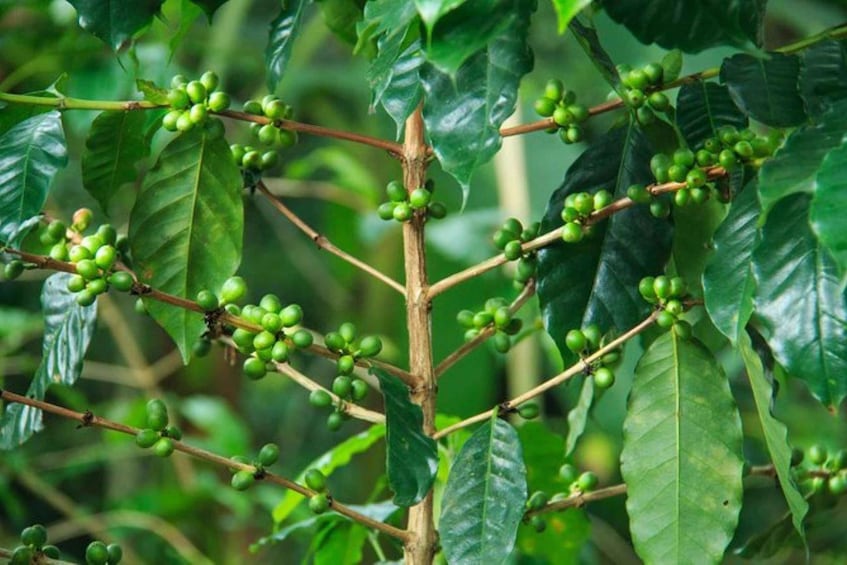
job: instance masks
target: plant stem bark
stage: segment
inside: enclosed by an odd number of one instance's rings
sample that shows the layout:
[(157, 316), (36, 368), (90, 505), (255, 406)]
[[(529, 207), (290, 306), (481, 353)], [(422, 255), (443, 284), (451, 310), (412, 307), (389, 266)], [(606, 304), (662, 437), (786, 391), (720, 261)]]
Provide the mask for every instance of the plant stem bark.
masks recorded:
[[(409, 338), (409, 366), (415, 383), (411, 391), (412, 400), (422, 407), (424, 433), (434, 434), (437, 390), (432, 356), (431, 325), (431, 302), (427, 277), (424, 230), (426, 216), (422, 213), (418, 213), (403, 226), (406, 287), (407, 326)], [(431, 490), (421, 502), (409, 510), (407, 529), (410, 534), (405, 546), (405, 563), (412, 565), (429, 565), (435, 556), (436, 536), (433, 517), (433, 496)], [(424, 136), (424, 126), (420, 107), (407, 119), (402, 158), (404, 185), (409, 192), (424, 185), (428, 156), (427, 147)]]

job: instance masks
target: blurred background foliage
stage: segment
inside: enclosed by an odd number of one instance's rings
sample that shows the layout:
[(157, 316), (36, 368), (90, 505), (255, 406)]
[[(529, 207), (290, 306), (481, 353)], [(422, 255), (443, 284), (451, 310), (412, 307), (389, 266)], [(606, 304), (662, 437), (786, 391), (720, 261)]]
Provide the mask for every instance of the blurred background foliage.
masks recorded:
[[(162, 461), (135, 447), (131, 437), (87, 429), (47, 416), (49, 432), (37, 435), (21, 448), (0, 456), (0, 545), (11, 548), (24, 525), (41, 521), (69, 557), (79, 558), (92, 537), (123, 543), (129, 562), (168, 563), (293, 563), (309, 558), (315, 543), (327, 540), (331, 531), (308, 529), (250, 554), (248, 547), (273, 529), (272, 511), (285, 493), (261, 483), (244, 495), (229, 488), (226, 472), (178, 455)], [(147, 398), (164, 397), (191, 442), (225, 455), (252, 455), (266, 442), (278, 442), (283, 452), (277, 471), (291, 478), (342, 439), (367, 429), (355, 422), (332, 434), (324, 425), (326, 414), (309, 406), (306, 393), (281, 377), (247, 383), (218, 348), (184, 368), (169, 338), (151, 320), (134, 314), (130, 296), (102, 297), (98, 327), (80, 382), (72, 389), (53, 386), (47, 400), (135, 425), (141, 425)], [(116, 57), (106, 45), (77, 27), (73, 7), (63, 0), (0, 1), (0, 90), (20, 93), (41, 90), (57, 81), (66, 95), (95, 99), (136, 98), (136, 77), (166, 85), (176, 72), (193, 78), (210, 68), (222, 77), (222, 87), (238, 102), (265, 95), (264, 56), (268, 22), (278, 13), (279, 0), (228, 0), (209, 23), (198, 8), (185, 0), (166, 0), (162, 14), (131, 48)], [(390, 361), (405, 364), (405, 323), (400, 296), (320, 250), (264, 201), (247, 195), (243, 274), (255, 302), (267, 291), (304, 306), (306, 325), (323, 333), (350, 319), (364, 332), (383, 335)], [(399, 224), (379, 222), (374, 211), (387, 182), (400, 176), (400, 165), (375, 149), (303, 135), (268, 183), (302, 217), (339, 246), (403, 280), (402, 249)], [(465, 211), (458, 186), (434, 165), (430, 172), (452, 214), (430, 228), (430, 280), (436, 280), (495, 253), (488, 237), (504, 218), (540, 219), (550, 195), (585, 144), (567, 146), (541, 132), (507, 140), (496, 160), (476, 173)], [(363, 4), (352, 0), (322, 0), (311, 7), (287, 72), (276, 93), (294, 106), (297, 120), (391, 139), (396, 135), (393, 123), (383, 112), (370, 110), (364, 55), (351, 56), (351, 45), (329, 31), (323, 14)], [(543, 331), (533, 331), (507, 359), (484, 346), (453, 367), (440, 382), (439, 412), (454, 416), (469, 416), (560, 370), (561, 360)], [(522, 563), (638, 563), (629, 546), (624, 501), (620, 496), (590, 506), (587, 515), (559, 516), (541, 538), (522, 530), (518, 546), (537, 557), (520, 557)], [(610, 90), (570, 36), (559, 36), (550, 2), (541, 1), (532, 23), (535, 69), (524, 79), (516, 122), (535, 120), (532, 105), (548, 78), (559, 77), (588, 105), (604, 101)], [(9, 390), (24, 391), (39, 360), (41, 319), (38, 300), (45, 273), (34, 271), (13, 283), (0, 283), (0, 383)], [(619, 481), (618, 460), (629, 377), (640, 346), (631, 344), (616, 385), (596, 405), (574, 459), (597, 473), (603, 485)], [(479, 309), (487, 297), (517, 295), (508, 278), (496, 271), (441, 295), (435, 302), (433, 328), (436, 362), (461, 345), (463, 332), (454, 319), (459, 309)], [(847, 9), (840, 0), (771, 0), (765, 36), (768, 47), (781, 45), (846, 20)], [(793, 444), (843, 446), (847, 440), (842, 418), (828, 418), (804, 390), (786, 383), (775, 413), (788, 424)], [(78, 161), (94, 112), (75, 111), (64, 114), (71, 162), (54, 183), (47, 211), (66, 220), (77, 206), (89, 206), (99, 221), (105, 214), (82, 188)], [(383, 446), (379, 442), (330, 478), (331, 492), (342, 501), (362, 504), (386, 499)], [(762, 483), (748, 492), (735, 546), (779, 519), (785, 509), (779, 490)], [(660, 48), (644, 46), (601, 14), (595, 19), (601, 39), (616, 63), (641, 64), (661, 58)], [(737, 366), (728, 365), (745, 422), (746, 454), (752, 464), (767, 463), (752, 400)], [(521, 430), (526, 442), (548, 430), (566, 434), (568, 407), (573, 405), (579, 389), (573, 384), (546, 396), (544, 428)], [(810, 539), (821, 563), (843, 563), (846, 541), (831, 524), (844, 522), (830, 519)], [(331, 362), (301, 355), (295, 364), (325, 385), (334, 376)], [(135, 192), (125, 189), (109, 211), (109, 220), (123, 233)], [(716, 66), (729, 51), (717, 49), (686, 57), (684, 73)], [(362, 562), (399, 558), (399, 549), (382, 539), (366, 547)], [(229, 142), (247, 142), (247, 127), (228, 123)], [(606, 130), (614, 116), (591, 120), (588, 139)], [(535, 453), (535, 464), (561, 465), (561, 454)], [(535, 303), (523, 314), (527, 327), (539, 328)], [(285, 524), (311, 517), (301, 504)], [(803, 554), (782, 552), (770, 562), (787, 563)], [(161, 147), (169, 134), (158, 133), (153, 149)], [(380, 407), (376, 393), (366, 402)]]

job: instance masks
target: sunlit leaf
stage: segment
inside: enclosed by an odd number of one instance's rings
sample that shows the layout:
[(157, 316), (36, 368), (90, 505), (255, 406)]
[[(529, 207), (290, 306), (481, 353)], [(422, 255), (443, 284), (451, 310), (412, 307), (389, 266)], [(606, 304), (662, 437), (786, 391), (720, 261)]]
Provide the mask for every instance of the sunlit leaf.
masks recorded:
[(847, 208), (847, 142), (843, 142), (840, 146), (827, 154), (818, 172), (815, 183), (815, 190), (810, 213), (810, 218), (812, 226), (820, 241), (838, 263), (842, 273), (847, 272), (847, 220), (844, 213)]
[(275, 90), (284, 73), (290, 57), (294, 42), (299, 32), (303, 12), (308, 0), (291, 0), (284, 3), (278, 15), (270, 24), (268, 42), (265, 53), (268, 89), (272, 92)]

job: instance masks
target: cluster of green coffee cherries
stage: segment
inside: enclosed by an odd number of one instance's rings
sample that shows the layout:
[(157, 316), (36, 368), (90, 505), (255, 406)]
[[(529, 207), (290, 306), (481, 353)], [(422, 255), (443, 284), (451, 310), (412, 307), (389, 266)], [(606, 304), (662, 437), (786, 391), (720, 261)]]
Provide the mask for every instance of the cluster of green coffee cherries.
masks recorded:
[(814, 444), (805, 451), (796, 448), (792, 450), (791, 463), (792, 469), (800, 480), (800, 485), (807, 491), (813, 493), (822, 493), (827, 492), (832, 495), (839, 496), (847, 493), (847, 450), (841, 449), (830, 453), (824, 445)]
[(416, 212), (435, 219), (443, 219), (447, 214), (446, 206), (441, 202), (432, 200), (434, 185), (433, 180), (428, 180), (424, 187), (420, 187), (408, 192), (401, 182), (395, 180), (388, 183), (386, 187), (386, 193), (389, 200), (380, 204), (377, 210), (378, 217), (386, 221), (394, 220), (400, 223), (410, 221)]
[(169, 423), (167, 407), (161, 399), (151, 399), (146, 405), (146, 427), (142, 429), (136, 434), (135, 441), (138, 446), (145, 449), (152, 448), (153, 453), (160, 457), (168, 457), (174, 452), (174, 442), (182, 439), (182, 431), (176, 426)]
[(566, 243), (576, 243), (582, 241), (584, 237), (592, 235), (594, 228), (588, 221), (592, 213), (603, 209), (610, 205), (614, 199), (612, 195), (608, 190), (602, 189), (593, 194), (587, 192), (571, 193), (564, 200), (561, 216), (564, 223), (561, 236)]
[[(47, 544), (48, 536), (46, 528), (40, 524), (34, 524), (24, 528), (20, 534), (21, 545), (15, 547), (9, 560), (9, 565), (27, 565), (45, 563), (45, 559), (59, 560), (61, 556), (59, 548), (51, 544)], [(123, 555), (123, 551), (120, 545), (114, 543), (107, 545), (102, 541), (96, 540), (87, 545), (85, 556), (87, 565), (115, 565), (121, 562)]]
[(500, 296), (486, 300), (483, 309), (476, 312), (469, 310), (462, 310), (457, 315), (457, 322), (465, 329), (464, 340), (470, 341), (476, 338), (486, 328), (493, 327), (495, 331), (491, 338), (495, 350), (501, 353), (507, 353), (511, 348), (512, 344), (511, 337), (519, 333), (523, 325), (522, 320), (513, 316), (506, 300)]
[[(327, 333), (323, 339), (327, 349), (338, 356), (336, 360), (336, 375), (331, 384), (331, 390), (338, 398), (335, 408), (327, 417), (327, 428), (332, 431), (337, 431), (349, 417), (344, 408), (344, 401), (359, 402), (367, 396), (370, 387), (364, 380), (354, 375), (354, 370), (358, 361), (375, 357), (382, 351), (383, 345), (379, 336), (369, 335), (359, 336), (356, 326), (348, 321), (340, 325), (337, 330)], [(310, 392), (309, 401), (314, 407), (325, 408), (332, 406), (333, 397), (325, 389), (317, 389)]]
[(207, 126), (209, 130), (223, 135), (223, 126), (220, 120), (210, 118), (210, 112), (222, 112), (230, 107), (230, 96), (225, 92), (216, 90), (219, 83), (219, 77), (213, 72), (207, 71), (197, 80), (189, 80), (182, 75), (175, 75), (171, 81), (171, 88), (168, 92), (167, 97), (168, 104), (172, 108), (163, 118), (162, 125), (166, 130), (174, 132), (188, 132), (197, 127)]
[[(558, 474), (561, 481), (566, 485), (567, 491), (555, 493), (551, 497), (546, 491), (535, 491), (528, 499), (525, 505), (527, 512), (542, 510), (547, 504), (557, 502), (578, 494), (589, 492), (595, 489), (599, 481), (595, 473), (588, 471), (580, 472), (575, 466), (569, 463), (565, 463), (560, 468)], [(541, 515), (536, 514), (528, 518), (526, 522), (541, 534), (546, 528), (546, 523)]]
[(524, 252), (522, 245), (538, 237), (540, 229), (540, 222), (534, 222), (525, 228), (518, 218), (508, 218), (493, 235), (493, 242), (496, 248), (503, 251), (505, 258), (510, 261), (517, 261), (513, 278), (516, 288), (520, 289), (524, 287), (528, 281), (535, 276), (538, 264), (537, 255), (534, 250)]
[[(279, 160), (279, 155), (278, 151), (295, 145), (298, 139), (295, 131), (283, 128), (273, 123), (262, 124), (254, 123), (249, 128), (259, 147), (251, 145), (232, 144), (230, 148), (234, 161), (247, 173), (258, 174), (275, 166)], [(292, 119), (293, 115), (293, 108), (284, 102), (276, 95), (267, 95), (260, 100), (249, 100), (244, 104), (243, 108), (246, 113), (266, 117), (272, 120)]]
[(667, 329), (671, 328), (680, 338), (687, 339), (691, 336), (692, 328), (688, 322), (679, 318), (684, 311), (684, 305), (683, 300), (687, 294), (687, 287), (685, 282), (680, 276), (670, 277), (661, 275), (654, 277), (645, 277), (639, 283), (638, 290), (642, 297), (648, 302), (661, 308), (656, 317), (656, 322), (659, 327)]
[(657, 121), (656, 113), (666, 113), (672, 108), (669, 98), (662, 92), (658, 91), (648, 92), (662, 85), (664, 77), (664, 70), (661, 64), (652, 62), (640, 68), (633, 68), (627, 65), (619, 65), (617, 68), (624, 91), (623, 101), (634, 113), (637, 121), (642, 125), (649, 125)]
[(327, 511), (331, 505), (331, 498), (327, 490), (327, 478), (319, 469), (311, 468), (305, 474), (304, 478), (307, 487), (316, 493), (309, 498), (308, 505), (311, 511), (316, 514), (321, 514)]
[(242, 307), (236, 304), (246, 296), (248, 286), (241, 276), (234, 276), (227, 279), (222, 286), (219, 297), (209, 290), (201, 290), (196, 297), (197, 305), (206, 312), (214, 312), (223, 307), (230, 315), (239, 317), (246, 323), (260, 326), (262, 330), (254, 331), (238, 327), (232, 329), (232, 339), (239, 352), (248, 356), (244, 362), (242, 368), (243, 374), (252, 380), (262, 379), (267, 373), (267, 363), (272, 361), (282, 363), (288, 361), (290, 352), (294, 348), (305, 349), (313, 344), (313, 336), (309, 331), (297, 327), (303, 319), (303, 309), (297, 304), (284, 305), (276, 294), (265, 294), (257, 304), (247, 304)]
[(256, 480), (264, 477), (267, 468), (279, 461), (280, 449), (275, 443), (267, 443), (259, 451), (256, 458), (252, 461), (243, 456), (233, 456), (231, 459), (236, 462), (247, 465), (252, 465), (255, 470), (248, 470), (231, 468), (233, 475), (231, 479), (231, 486), (235, 489), (241, 491), (247, 490), (254, 484)]
[[(591, 324), (581, 329), (575, 329), (568, 331), (565, 337), (565, 344), (568, 349), (583, 359), (605, 345), (606, 336), (602, 335), (600, 328), (595, 324)], [(607, 389), (614, 385), (615, 379), (613, 368), (619, 363), (621, 356), (620, 351), (614, 350), (606, 353), (598, 360), (592, 363), (588, 370), (594, 381), (595, 386), (599, 389)]]
[(558, 131), (560, 139), (568, 145), (582, 140), (584, 133), (580, 124), (589, 117), (589, 110), (584, 106), (576, 103), (577, 97), (575, 91), (565, 90), (563, 83), (557, 79), (551, 79), (546, 83), (543, 96), (536, 100), (534, 107), (537, 113), (543, 117), (550, 117), (555, 125), (546, 131), (553, 133)]
[[(67, 279), (67, 287), (70, 292), (75, 293), (75, 301), (82, 306), (88, 306), (94, 303), (97, 296), (106, 292), (111, 288), (124, 292), (130, 291), (134, 283), (132, 275), (128, 271), (115, 269), (116, 263), (128, 255), (128, 240), (124, 237), (118, 238), (115, 228), (108, 224), (101, 224), (93, 234), (83, 235), (89, 228), (93, 215), (89, 209), (83, 208), (76, 211), (73, 216), (73, 222), (69, 230), (60, 220), (51, 221), (42, 237), (42, 242), (46, 242), (45, 235), (53, 242), (50, 251), (50, 257), (59, 261), (69, 261), (74, 264), (76, 272)], [(81, 236), (78, 243), (73, 243), (67, 235)]]

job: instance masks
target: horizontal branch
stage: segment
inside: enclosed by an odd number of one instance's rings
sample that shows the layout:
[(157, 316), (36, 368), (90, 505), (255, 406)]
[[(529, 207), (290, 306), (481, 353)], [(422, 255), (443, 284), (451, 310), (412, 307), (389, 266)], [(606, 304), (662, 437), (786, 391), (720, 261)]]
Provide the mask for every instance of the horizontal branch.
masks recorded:
[[(63, 96), (57, 97), (47, 97), (0, 92), (0, 101), (17, 104), (51, 107), (60, 110), (83, 110), (128, 111), (169, 108), (168, 105), (158, 104), (145, 100), (111, 101), (83, 99)], [(399, 143), (351, 132), (289, 120), (272, 120), (265, 117), (232, 110), (211, 113), (237, 120), (263, 124), (272, 123), (283, 128), (315, 136), (345, 140), (382, 149), (396, 156), (400, 155), (402, 147)]]
[[(435, 378), (438, 378), (448, 369), (472, 351), (496, 332), (496, 327), (492, 324), (484, 328), (472, 339), (466, 342), (456, 350), (443, 359), (434, 369)], [(518, 296), (509, 306), (509, 311), (513, 316), (535, 293), (536, 286), (534, 279), (531, 279)]]
[[(160, 291), (138, 280), (134, 272), (128, 269), (121, 269), (131, 274), (135, 282), (129, 293), (142, 297), (156, 300), (177, 307), (202, 314), (206, 313), (196, 302), (174, 295)], [(34, 254), (7, 247), (0, 248), (0, 252), (5, 252), (15, 255), (25, 262), (32, 264), (41, 269), (65, 272), (73, 274), (77, 273), (75, 264), (56, 260), (48, 256)], [(389, 363), (373, 359), (358, 359), (356, 365), (364, 367), (375, 366), (401, 379), (407, 384), (411, 385), (414, 381), (410, 373)], [(229, 313), (224, 310), (219, 313), (217, 320), (221, 323), (256, 333), (263, 331), (261, 326)], [(313, 344), (304, 350), (322, 357), (333, 359), (338, 359), (339, 355), (318, 344)]]
[(310, 238), (318, 248), (329, 252), (382, 282), (404, 296), (406, 291), (404, 286), (375, 268), (338, 248), (325, 236), (316, 231), (298, 216), (278, 198), (272, 194), (264, 183), (260, 181), (257, 186), (258, 190), (266, 197), (271, 204), (293, 224)]
[[(429, 297), (432, 298), (455, 286), (509, 262), (503, 253), (499, 254), (463, 270), (448, 276), (432, 285), (429, 290)], [(582, 225), (586, 226), (591, 225), (605, 219), (618, 212), (637, 204), (625, 195), (600, 210), (592, 212)], [(523, 253), (539, 249), (555, 242), (561, 241), (563, 225), (523, 244), (521, 248)], [(677, 191), (687, 186), (686, 182), (668, 182), (666, 183), (648, 185), (647, 190), (653, 195)], [(711, 180), (724, 176), (728, 173), (723, 167), (714, 166), (706, 169), (707, 177)]]
[(525, 402), (563, 383), (573, 377), (584, 372), (586, 367), (606, 354), (616, 349), (632, 338), (651, 326), (659, 311), (654, 311), (651, 315), (626, 332), (576, 363), (564, 371), (531, 389), (510, 400), (504, 402), (495, 407), (440, 430), (432, 436), (436, 440), (444, 437), (458, 430), (488, 419), (496, 413), (510, 411)]
[[(97, 427), (135, 436), (141, 430), (94, 415), (91, 411), (78, 412), (50, 403), (33, 399), (0, 389), (0, 399), (10, 402), (24, 404), (61, 417), (79, 422), (82, 427)], [(181, 441), (173, 440), (174, 449), (199, 459), (230, 469), (257, 473), (258, 469), (252, 465), (241, 463), (206, 450), (192, 446)], [(334, 511), (366, 526), (375, 529), (405, 542), (410, 535), (406, 531), (373, 519), (331, 499), (330, 506)], [(298, 493), (306, 497), (311, 497), (319, 493), (288, 479), (264, 470), (257, 478), (273, 483)]]

